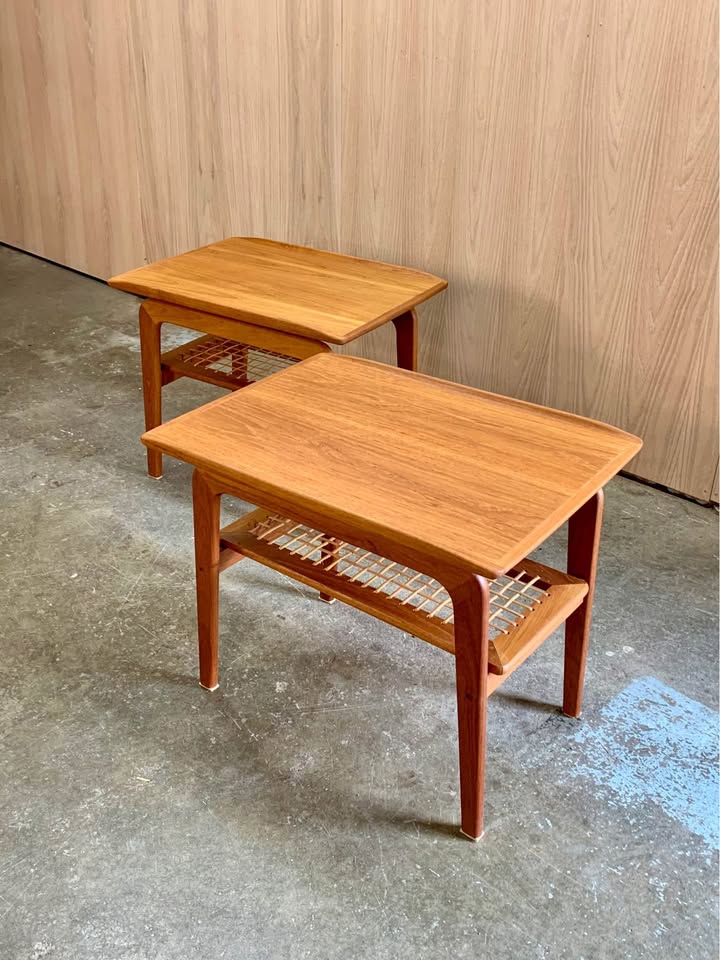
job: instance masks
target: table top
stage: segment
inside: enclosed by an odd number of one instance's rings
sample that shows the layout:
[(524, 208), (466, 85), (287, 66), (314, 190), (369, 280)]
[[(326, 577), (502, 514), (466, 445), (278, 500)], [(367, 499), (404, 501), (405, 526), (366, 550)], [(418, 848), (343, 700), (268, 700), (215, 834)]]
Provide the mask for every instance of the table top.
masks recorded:
[(132, 293), (332, 343), (343, 344), (400, 315), (445, 288), (448, 282), (430, 274), (407, 268), (259, 238), (231, 238), (112, 277), (108, 284)]
[(262, 495), (337, 521), (416, 552), (419, 556), (495, 578), (525, 558), (633, 457), (642, 445), (638, 438), (599, 422), (357, 358), (326, 353), (312, 357), (269, 378), (166, 423), (142, 436), (144, 443), (257, 493), (263, 507)]

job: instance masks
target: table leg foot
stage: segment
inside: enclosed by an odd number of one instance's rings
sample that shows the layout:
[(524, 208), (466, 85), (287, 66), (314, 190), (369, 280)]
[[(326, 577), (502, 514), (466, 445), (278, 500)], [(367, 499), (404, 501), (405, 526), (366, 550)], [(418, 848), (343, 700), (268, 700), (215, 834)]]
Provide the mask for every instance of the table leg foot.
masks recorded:
[(467, 839), (473, 842), (478, 842), (484, 835), (484, 830), (477, 836), (472, 836), (461, 829), (460, 830), (461, 835)]
[(335, 603), (337, 598), (331, 596), (323, 593), (319, 593), (319, 598), (323, 603), (331, 604)]
[(596, 575), (603, 506), (603, 493), (601, 489), (571, 517), (569, 523), (567, 572), (587, 582), (588, 592), (581, 606), (570, 615), (565, 624), (565, 641), (563, 711), (567, 716), (580, 717), (582, 705), (585, 671), (588, 651), (593, 599)]
[(152, 479), (158, 480), (162, 479), (163, 474), (162, 459), (162, 455), (159, 451), (148, 449), (147, 464), (148, 476)]

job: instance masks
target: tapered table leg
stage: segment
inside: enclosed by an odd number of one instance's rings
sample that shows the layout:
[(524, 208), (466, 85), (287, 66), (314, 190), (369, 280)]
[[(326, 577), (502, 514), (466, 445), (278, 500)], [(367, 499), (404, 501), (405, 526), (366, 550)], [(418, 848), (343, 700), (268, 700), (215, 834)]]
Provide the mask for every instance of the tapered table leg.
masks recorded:
[(417, 371), (418, 335), (416, 311), (413, 309), (392, 320), (396, 331), (397, 355), (397, 367), (404, 369)]
[(602, 516), (604, 495), (601, 489), (570, 518), (568, 536), (567, 572), (587, 582), (588, 592), (581, 606), (569, 616), (565, 625), (565, 645), (563, 713), (577, 718), (581, 713), (585, 672), (587, 658)]
[(200, 685), (213, 691), (218, 685), (218, 620), (220, 553), (220, 494), (213, 489), (205, 475), (196, 469), (192, 480), (195, 544), (197, 608)]
[[(142, 305), (139, 312), (139, 322), (145, 425), (146, 430), (150, 430), (160, 425), (162, 421), (161, 393), (162, 387), (161, 358), (161, 324), (156, 322)], [(159, 450), (147, 447), (147, 456), (148, 474), (154, 478), (160, 478), (162, 474), (162, 454)]]
[(482, 837), (484, 794), (487, 698), (489, 588), (485, 578), (475, 576), (451, 592), (454, 614), (457, 705), (458, 713), (460, 783), (461, 799), (461, 832), (474, 841)]

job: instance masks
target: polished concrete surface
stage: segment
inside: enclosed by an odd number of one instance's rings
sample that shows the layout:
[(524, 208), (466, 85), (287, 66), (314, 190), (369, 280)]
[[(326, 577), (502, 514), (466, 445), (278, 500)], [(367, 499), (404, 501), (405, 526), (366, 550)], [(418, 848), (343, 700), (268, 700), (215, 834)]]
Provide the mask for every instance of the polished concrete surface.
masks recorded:
[[(0, 523), (0, 960), (219, 958), (534, 958), (716, 959), (718, 953), (716, 780), (717, 642), (716, 513), (624, 478), (610, 483), (584, 717), (576, 722), (560, 715), (562, 640), (558, 633), (493, 697), (490, 707), (485, 838), (475, 845), (459, 837), (453, 666), (450, 656), (346, 607), (319, 603), (312, 592), (248, 561), (223, 574), (221, 609), (221, 687), (210, 695), (196, 683), (190, 469), (168, 460), (162, 482), (145, 477), (136, 299), (69, 271), (0, 247), (1, 518)], [(217, 395), (217, 391), (183, 380), (165, 390), (167, 417)], [(561, 537), (542, 550), (541, 559), (561, 563)]]

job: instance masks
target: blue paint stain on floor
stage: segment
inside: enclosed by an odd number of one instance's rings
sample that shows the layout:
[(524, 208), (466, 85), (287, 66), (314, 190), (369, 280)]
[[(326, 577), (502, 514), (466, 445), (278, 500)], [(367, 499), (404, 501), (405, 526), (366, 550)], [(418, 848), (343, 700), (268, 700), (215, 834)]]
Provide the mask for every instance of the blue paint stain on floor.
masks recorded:
[(703, 838), (708, 847), (718, 849), (719, 834), (718, 737), (718, 714), (650, 676), (633, 682), (606, 705), (595, 720), (587, 721), (574, 736), (574, 742), (584, 747), (582, 758), (572, 770), (572, 776), (586, 777), (609, 789), (617, 802), (629, 806), (639, 806), (648, 801), (656, 802), (670, 816), (684, 824), (691, 832)]

